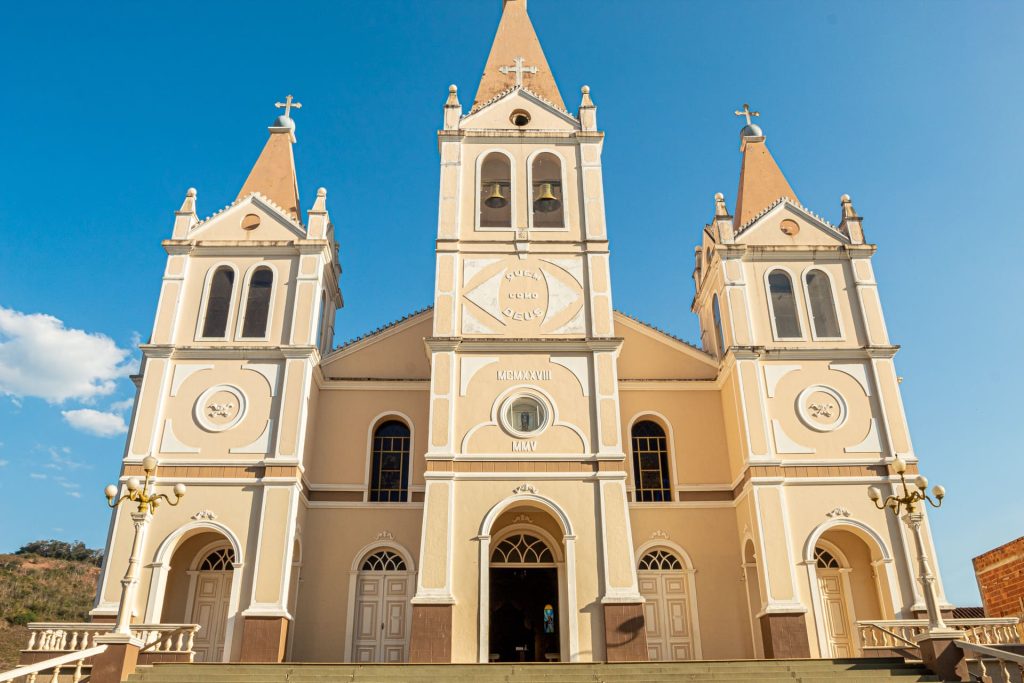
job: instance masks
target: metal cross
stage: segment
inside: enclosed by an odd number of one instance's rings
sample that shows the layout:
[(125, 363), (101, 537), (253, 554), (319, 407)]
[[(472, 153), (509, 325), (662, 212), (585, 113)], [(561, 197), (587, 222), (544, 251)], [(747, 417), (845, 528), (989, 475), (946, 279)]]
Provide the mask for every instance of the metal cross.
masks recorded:
[(523, 65), (525, 60), (524, 57), (519, 56), (514, 58), (514, 66), (503, 66), (498, 69), (501, 73), (506, 75), (510, 73), (515, 73), (516, 81), (516, 86), (523, 86), (523, 73), (536, 74), (538, 70), (536, 66), (524, 67)]
[(751, 117), (759, 117), (760, 113), (756, 111), (751, 111), (748, 104), (744, 103), (742, 112), (738, 110), (733, 113), (737, 116), (745, 116), (747, 125), (751, 125)]
[(284, 115), (286, 118), (290, 118), (290, 112), (292, 108), (299, 109), (303, 106), (298, 102), (293, 102), (293, 96), (289, 93), (285, 99), (284, 103), (279, 102), (275, 103), (275, 107), (285, 109)]

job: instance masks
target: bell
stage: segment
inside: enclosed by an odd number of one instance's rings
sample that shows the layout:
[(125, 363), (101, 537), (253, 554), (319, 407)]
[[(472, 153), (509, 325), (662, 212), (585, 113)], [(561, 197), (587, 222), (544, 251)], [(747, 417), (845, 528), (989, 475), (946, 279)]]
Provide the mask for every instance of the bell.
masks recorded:
[(540, 212), (547, 213), (558, 210), (561, 206), (561, 202), (553, 193), (553, 188), (552, 183), (542, 183), (540, 186), (540, 193), (534, 203), (535, 209)]
[(503, 208), (508, 205), (508, 201), (501, 191), (501, 183), (493, 183), (490, 195), (485, 199), (484, 203), (488, 208), (495, 209)]

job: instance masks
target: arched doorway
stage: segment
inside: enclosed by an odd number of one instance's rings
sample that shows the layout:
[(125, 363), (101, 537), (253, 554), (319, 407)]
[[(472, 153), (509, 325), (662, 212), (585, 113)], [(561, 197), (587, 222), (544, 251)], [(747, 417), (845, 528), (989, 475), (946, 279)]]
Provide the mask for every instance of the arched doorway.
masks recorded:
[(666, 548), (653, 548), (642, 554), (638, 564), (638, 583), (641, 595), (645, 598), (644, 610), (649, 660), (654, 661), (672, 661), (699, 659), (699, 640), (696, 633), (695, 589), (692, 570), (676, 552)]
[(414, 573), (407, 559), (391, 548), (377, 548), (364, 555), (355, 578), (351, 661), (362, 663), (380, 662), (387, 663), (403, 663), (407, 658), (411, 614), (410, 601), (415, 589)]
[(539, 662), (559, 659), (560, 640), (559, 633), (559, 584), (556, 557), (549, 542), (542, 539), (539, 530), (515, 530), (494, 544), (490, 559), (489, 649), (491, 661), (509, 662), (522, 661)]
[(854, 657), (856, 650), (853, 633), (854, 615), (848, 578), (849, 570), (848, 563), (839, 551), (830, 544), (819, 542), (814, 551), (815, 557), (815, 568), (821, 605), (821, 610), (828, 651), (826, 656), (834, 658)]
[(189, 573), (191, 586), (186, 613), (192, 616), (186, 621), (201, 626), (194, 639), (195, 661), (223, 662), (234, 560), (234, 551), (226, 544), (219, 544), (202, 550)]

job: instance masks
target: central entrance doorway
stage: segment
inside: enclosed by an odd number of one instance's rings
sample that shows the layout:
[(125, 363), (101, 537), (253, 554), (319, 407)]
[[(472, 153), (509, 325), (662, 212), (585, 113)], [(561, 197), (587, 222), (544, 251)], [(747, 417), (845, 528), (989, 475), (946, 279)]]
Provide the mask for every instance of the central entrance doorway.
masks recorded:
[(497, 544), (492, 554), (489, 575), (490, 612), (489, 617), (489, 660), (497, 662), (539, 662), (560, 660), (560, 629), (558, 573), (553, 553), (546, 543), (537, 536), (525, 532), (513, 534)]

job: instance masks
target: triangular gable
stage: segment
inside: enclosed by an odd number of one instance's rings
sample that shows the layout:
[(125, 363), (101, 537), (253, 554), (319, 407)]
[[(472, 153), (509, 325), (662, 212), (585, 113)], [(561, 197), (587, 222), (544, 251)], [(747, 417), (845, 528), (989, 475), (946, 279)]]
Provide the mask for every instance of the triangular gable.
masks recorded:
[[(220, 211), (199, 222), (190, 229), (186, 239), (223, 240), (227, 241), (251, 239), (256, 240), (283, 240), (306, 239), (306, 233), (303, 227), (292, 219), (289, 213), (264, 196), (257, 193), (253, 193), (237, 200)], [(260, 218), (258, 228), (249, 230), (242, 227), (249, 215), (254, 215)]]
[(429, 380), (431, 371), (429, 358), (424, 351), (424, 339), (433, 335), (433, 309), (427, 308), (393, 322), (345, 344), (326, 355), (321, 362), (322, 374), (329, 379), (360, 378)]
[(620, 312), (615, 310), (614, 317), (615, 334), (624, 340), (618, 360), (618, 375), (620, 379), (675, 379), (714, 380), (718, 374), (718, 362), (707, 353), (667, 333)]
[(739, 228), (735, 239), (737, 243), (777, 246), (829, 246), (839, 244), (849, 244), (849, 238), (825, 220), (788, 198), (782, 198)]
[(470, 112), (460, 121), (460, 129), (508, 129), (512, 127), (509, 120), (512, 111), (518, 108), (526, 108), (534, 116), (529, 126), (531, 130), (541, 129), (554, 130), (580, 130), (580, 123), (575, 117), (555, 105), (523, 87), (515, 86), (499, 94)]

